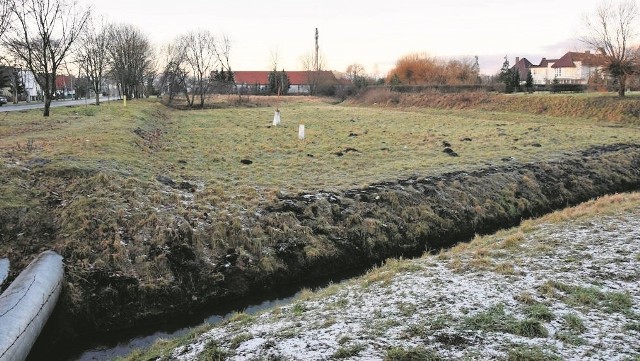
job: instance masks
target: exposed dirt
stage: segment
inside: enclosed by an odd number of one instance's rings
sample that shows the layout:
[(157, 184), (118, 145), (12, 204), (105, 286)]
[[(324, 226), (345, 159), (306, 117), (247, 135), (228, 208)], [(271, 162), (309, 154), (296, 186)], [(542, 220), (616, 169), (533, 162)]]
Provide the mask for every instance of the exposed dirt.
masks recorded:
[[(92, 268), (68, 281), (54, 322), (59, 322), (60, 337), (74, 338), (80, 333), (122, 329), (183, 315), (209, 304), (227, 302), (234, 298), (310, 278), (323, 277), (353, 269), (364, 269), (389, 257), (421, 255), (425, 249), (438, 249), (472, 237), (477, 233), (487, 233), (517, 224), (524, 218), (535, 216), (609, 193), (640, 189), (640, 145), (620, 144), (561, 155), (554, 161), (526, 164), (512, 163), (472, 172), (460, 172), (395, 180), (337, 193), (322, 191), (281, 198), (275, 203), (262, 205), (258, 213), (243, 216), (243, 227), (226, 235), (231, 245), (234, 238), (252, 238), (251, 229), (260, 229), (271, 238), (269, 245), (262, 248), (260, 257), (231, 246), (215, 260), (200, 257), (192, 228), (187, 224), (165, 233), (165, 247), (152, 250), (147, 258), (167, 261), (174, 277), (166, 282), (149, 284), (118, 269)], [(49, 243), (56, 231), (55, 220), (46, 210), (56, 207), (55, 194), (43, 195), (40, 207), (18, 209), (16, 215), (2, 214), (1, 239), (16, 239), (18, 232), (28, 229), (45, 234), (32, 234), (38, 245)], [(73, 299), (76, 294), (86, 295), (81, 299)], [(271, 265), (265, 265), (265, 259), (273, 260)]]

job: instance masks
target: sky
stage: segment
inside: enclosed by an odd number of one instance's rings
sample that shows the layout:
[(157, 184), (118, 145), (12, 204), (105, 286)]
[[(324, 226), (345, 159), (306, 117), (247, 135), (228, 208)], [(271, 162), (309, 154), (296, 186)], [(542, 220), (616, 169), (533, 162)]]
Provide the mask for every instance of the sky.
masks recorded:
[(231, 39), (231, 67), (235, 70), (268, 70), (272, 68), (273, 54), (277, 54), (279, 68), (287, 70), (303, 70), (301, 58), (313, 53), (315, 45), (315, 28), (319, 30), (319, 46), (325, 69), (343, 71), (352, 63), (364, 65), (366, 73), (383, 78), (401, 56), (416, 53), (422, 53), (446, 59), (478, 56), (482, 74), (494, 74), (498, 72), (506, 55), (512, 65), (517, 57), (525, 57), (537, 65), (542, 57), (558, 58), (568, 51), (590, 50), (578, 41), (585, 15), (593, 13), (602, 0), (482, 0), (400, 0), (392, 1), (360, 0), (191, 0), (173, 1), (121, 0), (78, 0), (82, 4), (90, 4), (95, 15), (103, 16), (110, 22), (131, 24), (143, 31), (156, 46), (160, 47), (169, 43), (179, 35), (205, 28), (217, 36), (226, 35)]

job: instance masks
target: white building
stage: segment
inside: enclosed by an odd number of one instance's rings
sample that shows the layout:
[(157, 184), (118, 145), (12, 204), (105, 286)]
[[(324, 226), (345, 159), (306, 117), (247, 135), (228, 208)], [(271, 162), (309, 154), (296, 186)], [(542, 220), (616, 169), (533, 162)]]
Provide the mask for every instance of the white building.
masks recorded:
[(26, 99), (29, 103), (29, 101), (33, 101), (41, 99), (43, 94), (42, 90), (36, 80), (34, 75), (31, 71), (25, 70), (21, 70), (19, 71), (25, 90)]
[(558, 59), (549, 59), (543, 58), (539, 65), (532, 65), (530, 68), (533, 78), (535, 84), (543, 85), (552, 83), (555, 79), (562, 84), (587, 84), (592, 76), (596, 74), (602, 74), (603, 67), (606, 65), (606, 57), (601, 54), (592, 54), (589, 50), (583, 53), (577, 52), (569, 52)]

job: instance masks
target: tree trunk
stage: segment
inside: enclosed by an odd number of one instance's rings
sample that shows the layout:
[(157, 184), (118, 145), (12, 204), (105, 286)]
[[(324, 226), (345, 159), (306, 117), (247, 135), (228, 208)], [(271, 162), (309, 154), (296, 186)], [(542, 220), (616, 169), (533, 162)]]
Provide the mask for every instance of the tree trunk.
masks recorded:
[(99, 101), (100, 95), (100, 94), (97, 90), (95, 93), (95, 105), (100, 105), (100, 99)]
[(50, 107), (52, 99), (56, 89), (55, 86), (55, 73), (43, 76), (45, 77), (43, 89), (44, 103), (43, 117), (48, 117), (50, 114)]
[(627, 76), (625, 75), (621, 75), (619, 78), (619, 86), (618, 93), (619, 97), (625, 97), (626, 88), (626, 84)]
[(45, 96), (44, 103), (43, 117), (49, 117), (50, 113), (51, 97), (49, 97)]
[(187, 102), (188, 106), (191, 107), (192, 107), (193, 103), (194, 102), (190, 99), (189, 94), (187, 90), (184, 91), (184, 92)]

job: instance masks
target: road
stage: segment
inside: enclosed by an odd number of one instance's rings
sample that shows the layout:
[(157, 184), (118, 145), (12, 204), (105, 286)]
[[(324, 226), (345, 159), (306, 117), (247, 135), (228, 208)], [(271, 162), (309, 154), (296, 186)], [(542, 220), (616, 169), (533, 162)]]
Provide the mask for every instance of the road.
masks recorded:
[[(10, 103), (0, 106), (0, 112), (20, 111), (27, 110), (36, 109), (40, 109), (44, 107), (44, 102), (33, 102), (29, 103), (23, 102), (16, 105)], [(51, 105), (52, 109), (54, 107), (73, 106), (89, 104), (90, 105), (94, 103), (96, 99), (92, 98), (93, 99), (67, 100), (58, 100), (52, 101)], [(100, 101), (102, 102), (118, 100), (117, 98), (111, 97), (112, 98), (101, 97)]]

